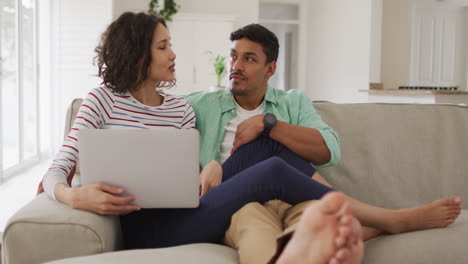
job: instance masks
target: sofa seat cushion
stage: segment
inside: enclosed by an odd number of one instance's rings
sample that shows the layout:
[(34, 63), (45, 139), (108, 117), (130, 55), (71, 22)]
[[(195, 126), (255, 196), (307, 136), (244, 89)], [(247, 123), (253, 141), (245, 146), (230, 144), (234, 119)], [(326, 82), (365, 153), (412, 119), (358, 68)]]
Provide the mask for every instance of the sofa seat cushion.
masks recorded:
[[(363, 264), (371, 264), (375, 263), (382, 264), (408, 263), (415, 264), (434, 264), (443, 263), (460, 264), (468, 263), (468, 257), (466, 250), (465, 240), (468, 235), (468, 210), (463, 210), (460, 216), (455, 223), (446, 228), (440, 228), (406, 233), (393, 235), (388, 235), (380, 236), (365, 243), (365, 253)], [(160, 249), (137, 250), (123, 251), (101, 254), (92, 256), (72, 258), (50, 262), (50, 264), (113, 263), (132, 263), (136, 264), (143, 263), (217, 263), (221, 264), (228, 263), (238, 263), (238, 256), (235, 250), (224, 246), (209, 244), (192, 244), (183, 246)]]
[(460, 264), (464, 264), (468, 263), (468, 258), (466, 240), (468, 236), (468, 210), (462, 210), (461, 214), (455, 223), (445, 228), (441, 228), (418, 231), (394, 235), (386, 235), (375, 238), (366, 242), (365, 247), (365, 254), (363, 264), (370, 264), (374, 263), (383, 264), (409, 263), (414, 264), (436, 264), (441, 263)]
[(131, 263), (135, 264), (142, 263), (189, 263), (212, 264), (238, 264), (238, 253), (233, 249), (225, 246), (213, 244), (192, 244), (181, 246), (157, 249), (128, 250), (83, 257), (78, 257), (48, 262), (50, 264), (108, 264), (124, 264)]

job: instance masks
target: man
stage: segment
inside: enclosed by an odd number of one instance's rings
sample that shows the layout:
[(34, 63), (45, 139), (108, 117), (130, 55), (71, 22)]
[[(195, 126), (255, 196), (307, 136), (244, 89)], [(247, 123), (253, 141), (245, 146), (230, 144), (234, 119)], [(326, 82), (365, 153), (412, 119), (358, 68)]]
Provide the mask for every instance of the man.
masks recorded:
[[(222, 178), (226, 180), (249, 167), (270, 158), (283, 161), (284, 166), (294, 168), (286, 175), (297, 174), (303, 177), (311, 177), (320, 183), (320, 188), (330, 186), (310, 165), (327, 166), (336, 164), (339, 159), (339, 142), (336, 133), (322, 121), (313, 107), (310, 100), (299, 91), (294, 90), (285, 92), (268, 86), (268, 80), (275, 73), (278, 50), (278, 40), (272, 32), (257, 24), (252, 24), (231, 33), (232, 48), (230, 54), (230, 90), (211, 93), (196, 93), (189, 96), (189, 101), (195, 110), (197, 118), (196, 125), (201, 135), (201, 165), (207, 168), (215, 168), (210, 172), (201, 174), (201, 194), (220, 184), (219, 162), (223, 163)], [(249, 203), (231, 217), (231, 225), (226, 233), (225, 242), (232, 247), (238, 249), (242, 263), (265, 263), (282, 246), (275, 243), (278, 237), (278, 244), (287, 241), (299, 220), (303, 222), (301, 215), (311, 202), (298, 204), (293, 207), (278, 201), (271, 201), (263, 205), (256, 203)], [(353, 214), (363, 226), (363, 237), (364, 241), (384, 233), (400, 233), (433, 228), (445, 227), (455, 222), (461, 211), (461, 198), (455, 196), (437, 200), (423, 206), (393, 210), (373, 206), (359, 201), (343, 194)]]
[[(197, 118), (197, 127), (200, 132), (201, 144), (200, 159), (203, 167), (215, 160), (224, 163), (228, 157), (242, 146), (251, 142), (262, 135), (273, 139), (312, 163), (321, 166), (329, 166), (338, 163), (340, 153), (338, 136), (330, 127), (323, 122), (312, 105), (310, 100), (299, 91), (293, 90), (286, 92), (268, 86), (268, 80), (275, 73), (279, 47), (277, 38), (272, 32), (258, 24), (252, 24), (231, 33), (232, 48), (230, 52), (229, 69), (230, 89), (211, 93), (195, 93), (188, 96), (188, 100), (195, 110)], [(306, 205), (301, 203), (295, 209), (277, 200), (264, 206), (257, 204), (250, 204), (239, 211), (233, 218), (232, 224), (226, 235), (226, 243), (239, 250), (242, 263), (264, 263), (274, 254), (276, 246), (276, 238), (283, 228), (282, 218), (288, 213), (286, 226), (296, 223)], [(202, 179), (202, 195), (220, 183)], [(252, 243), (258, 243), (261, 236), (264, 247), (261, 251), (251, 251)], [(244, 232), (243, 227), (250, 229), (252, 232)], [(322, 178), (316, 180), (326, 183)], [(255, 241), (249, 238), (256, 237)]]

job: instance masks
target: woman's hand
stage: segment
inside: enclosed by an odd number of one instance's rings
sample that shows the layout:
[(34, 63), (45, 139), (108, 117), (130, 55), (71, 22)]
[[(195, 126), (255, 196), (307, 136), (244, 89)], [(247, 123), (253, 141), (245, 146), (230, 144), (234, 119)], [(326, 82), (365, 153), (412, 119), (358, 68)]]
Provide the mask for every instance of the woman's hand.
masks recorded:
[(222, 183), (222, 174), (223, 174), (221, 165), (218, 161), (212, 160), (214, 161), (209, 162), (203, 169), (200, 175), (200, 197), (207, 193), (208, 191)]
[(72, 208), (83, 210), (103, 215), (121, 215), (136, 210), (140, 210), (139, 206), (131, 204), (129, 203), (135, 200), (135, 196), (128, 196), (120, 197), (115, 195), (123, 193), (123, 189), (105, 184), (97, 183), (99, 184), (90, 184), (74, 188), (73, 189), (62, 183), (58, 183), (55, 188), (55, 195), (58, 200), (66, 204)]

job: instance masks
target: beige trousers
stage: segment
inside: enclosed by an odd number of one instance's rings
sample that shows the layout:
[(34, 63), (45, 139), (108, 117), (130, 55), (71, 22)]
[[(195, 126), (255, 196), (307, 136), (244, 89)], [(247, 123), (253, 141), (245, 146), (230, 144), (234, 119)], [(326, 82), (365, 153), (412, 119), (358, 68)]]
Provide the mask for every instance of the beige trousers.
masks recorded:
[(225, 235), (225, 244), (237, 250), (240, 258), (240, 264), (259, 264), (272, 263), (278, 257), (292, 235), (304, 209), (314, 201), (309, 201), (293, 206), (278, 200), (272, 200), (263, 205), (259, 203), (250, 203), (246, 205), (233, 215), (230, 226)]

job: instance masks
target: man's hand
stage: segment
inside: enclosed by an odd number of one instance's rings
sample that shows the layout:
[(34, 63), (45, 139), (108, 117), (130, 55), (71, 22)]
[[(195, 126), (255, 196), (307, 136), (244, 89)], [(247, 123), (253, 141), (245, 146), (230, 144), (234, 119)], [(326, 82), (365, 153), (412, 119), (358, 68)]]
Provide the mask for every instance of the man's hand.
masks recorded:
[(136, 210), (140, 210), (139, 206), (131, 204), (129, 203), (135, 200), (135, 197), (131, 196), (120, 197), (115, 195), (123, 193), (123, 189), (113, 186), (99, 183), (97, 184), (91, 184), (73, 188), (68, 187), (64, 184), (56, 184), (56, 198), (73, 208), (87, 211), (103, 215), (121, 215)]
[(240, 147), (246, 144), (251, 142), (260, 136), (264, 129), (264, 125), (263, 121), (264, 115), (260, 114), (252, 117), (242, 122), (238, 125), (231, 153), (232, 154)]
[(203, 169), (200, 175), (200, 197), (207, 193), (208, 191), (217, 186), (221, 184), (222, 178), (222, 174), (223, 174), (221, 165), (218, 161), (212, 160), (214, 161), (209, 162)]

